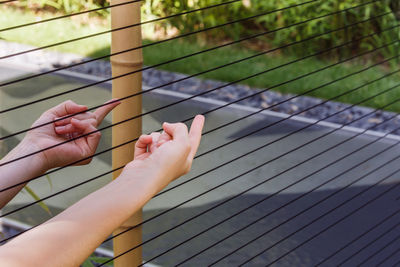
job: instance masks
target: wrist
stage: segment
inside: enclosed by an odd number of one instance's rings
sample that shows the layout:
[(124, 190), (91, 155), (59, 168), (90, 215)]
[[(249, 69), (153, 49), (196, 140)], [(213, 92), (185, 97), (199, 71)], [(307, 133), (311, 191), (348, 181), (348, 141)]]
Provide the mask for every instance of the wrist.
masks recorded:
[[(3, 163), (15, 160), (17, 161), (13, 162), (19, 166), (23, 165), (25, 169), (30, 169), (31, 172), (38, 173), (44, 173), (49, 169), (47, 165), (47, 160), (42, 153), (34, 153), (40, 150), (34, 143), (24, 138), (13, 150), (4, 157), (2, 161)], [(26, 159), (22, 157), (27, 156)], [(36, 154), (29, 155), (33, 153)]]
[(124, 170), (121, 174), (117, 179), (121, 179), (132, 181), (142, 188), (146, 192), (145, 194), (150, 196), (150, 199), (154, 195), (161, 191), (168, 183), (164, 173), (159, 166), (154, 166), (151, 162), (144, 160), (145, 161), (139, 160), (134, 160), (125, 166)]

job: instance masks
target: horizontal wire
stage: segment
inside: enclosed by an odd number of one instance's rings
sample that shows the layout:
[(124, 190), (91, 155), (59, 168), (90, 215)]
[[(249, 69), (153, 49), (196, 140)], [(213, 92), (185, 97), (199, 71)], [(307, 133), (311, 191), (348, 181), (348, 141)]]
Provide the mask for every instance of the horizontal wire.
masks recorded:
[[(118, 168), (106, 173), (85, 181), (56, 193), (50, 195), (44, 198), (38, 200), (16, 209), (8, 212), (0, 216), (0, 218), (4, 217), (33, 205), (62, 193), (99, 178), (107, 174), (111, 173), (124, 167), (122, 166)], [(271, 142), (260, 147), (246, 153), (236, 158), (222, 164), (213, 168), (194, 177), (189, 180), (175, 186), (171, 188), (156, 195), (154, 198), (181, 185), (194, 180), (219, 168), (239, 159), (244, 157), (261, 149), (271, 144)], [(384, 75), (379, 78), (364, 84), (351, 90), (336, 96), (323, 102), (308, 108), (307, 110), (323, 104), (336, 98), (341, 97), (346, 94), (353, 92), (366, 86), (372, 83), (380, 80), (394, 74), (399, 72), (399, 70), (388, 74)], [(254, 133), (276, 124), (285, 120), (285, 119), (275, 122), (253, 132), (244, 136), (240, 137), (239, 140)], [(362, 71), (372, 68), (373, 66), (368, 67), (364, 69), (345, 76), (335, 81), (341, 80), (345, 77), (349, 77)], [(160, 216), (165, 213), (163, 213), (154, 216), (144, 221), (139, 225), (141, 225), (154, 219)], [(317, 87), (318, 89), (322, 87), (332, 83), (332, 82), (327, 83), (327, 84)], [(388, 58), (382, 62), (376, 64), (378, 65), (388, 61)], [(216, 129), (203, 133), (205, 135)], [(282, 137), (278, 140), (274, 140), (273, 143), (283, 139)], [(295, 113), (290, 116), (293, 116), (299, 115)], [(208, 153), (208, 152), (198, 156), (199, 157)], [(331, 116), (338, 115), (336, 114), (332, 114)], [(254, 112), (253, 115), (259, 112)], [(300, 111), (301, 114), (304, 110)], [(330, 117), (329, 115), (325, 120)], [(272, 109), (272, 106), (268, 107)], [(222, 128), (220, 126), (216, 128)], [(133, 227), (140, 226), (137, 225)], [(317, 89), (315, 88), (310, 90)], [(285, 136), (285, 138), (289, 136)], [(235, 142), (236, 140), (232, 140)], [(230, 144), (231, 142), (227, 142)], [(232, 122), (228, 123), (231, 124)], [(226, 144), (223, 145), (226, 146)]]
[[(395, 255), (400, 252), (400, 248), (397, 249), (389, 255), (383, 260), (378, 263), (377, 266), (380, 266), (386, 261)], [(399, 234), (395, 240), (392, 241), (398, 241), (400, 239), (400, 235)]]
[[(346, 262), (353, 258), (362, 251), (368, 247), (373, 244), (387, 234), (392, 230), (400, 225), (400, 223), (399, 223), (395, 225), (391, 227), (391, 228), (384, 232), (379, 235), (365, 245), (360, 248), (349, 256), (347, 257), (339, 263), (338, 262), (337, 266), (341, 266), (342, 265)], [(323, 262), (319, 263), (317, 264), (319, 265)], [(336, 253), (332, 254), (335, 255)]]
[[(94, 178), (88, 180), (63, 190), (55, 193), (46, 197), (33, 202), (9, 212), (2, 214), (0, 217), (4, 217), (38, 203), (77, 187), (91, 181), (118, 170), (124, 167), (126, 165), (116, 168), (110, 172), (107, 172)], [(168, 189), (156, 195), (154, 198), (159, 196), (177, 187), (187, 183), (194, 180), (219, 168), (229, 164), (237, 160), (257, 151), (266, 146), (265, 144), (264, 146), (257, 148), (231, 160), (215, 167), (192, 178), (182, 183)], [(364, 84), (351, 90), (324, 101), (316, 105), (306, 108), (309, 110), (325, 103), (353, 92), (373, 83), (399, 72), (400, 70), (398, 70), (384, 75), (379, 78)], [(352, 73), (330, 82), (326, 83), (315, 88), (302, 93), (303, 94), (316, 90), (328, 85), (360, 73), (378, 65), (382, 64), (397, 57), (399, 56), (384, 60), (375, 64), (358, 71)], [(254, 133), (265, 129), (277, 124), (301, 113), (307, 110), (302, 110), (298, 112), (291, 115), (287, 118), (277, 121), (251, 133), (229, 142), (229, 144), (237, 141)], [(227, 124), (229, 125), (235, 122), (259, 113), (267, 108), (264, 108), (252, 113)], [(269, 109), (281, 104), (284, 102), (288, 101), (298, 96), (295, 96), (270, 106), (268, 108)], [(203, 132), (203, 136), (209, 133), (226, 126), (226, 124), (217, 127), (204, 133)], [(196, 157), (197, 158), (206, 154), (211, 153), (208, 151)], [(149, 221), (161, 215), (157, 215), (145, 221)], [(142, 222), (143, 225), (146, 222)], [(222, 145), (226, 146), (227, 144)]]
[[(200, 254), (240, 232), (285, 207), (309, 194), (334, 180), (335, 180), (345, 173), (357, 167), (387, 151), (400, 143), (391, 146), (344, 171), (309, 191), (266, 214), (260, 218), (235, 231), (227, 236), (181, 262), (178, 265), (182, 264)], [(290, 184), (268, 196), (237, 212), (192, 237), (179, 244), (179, 246), (229, 220), (236, 216), (284, 191), (285, 190), (301, 182), (332, 165), (355, 153), (376, 142), (381, 139), (378, 139), (373, 142), (369, 143), (364, 146), (357, 149), (313, 172)], [(337, 144), (328, 149), (317, 154), (306, 160), (295, 165), (282, 173), (272, 176), (275, 178), (288, 171), (293, 169), (306, 162), (338, 146)], [(327, 199), (340, 192), (340, 190), (331, 194), (305, 210), (291, 217), (284, 222), (282, 222), (279, 226), (287, 222), (310, 209)], [(345, 187), (346, 188), (381, 168), (400, 157), (400, 156), (397, 157), (375, 169), (369, 173), (354, 181)], [(213, 265), (247, 245), (244, 245), (214, 262), (210, 265)], [(358, 136), (357, 134), (349, 139), (345, 140), (338, 144), (340, 145)], [(256, 185), (257, 186), (266, 182), (265, 181)], [(277, 228), (270, 229), (269, 232)], [(256, 240), (256, 239), (249, 242), (250, 243)], [(248, 189), (244, 192), (250, 191)], [(243, 194), (241, 192), (238, 196)], [(340, 189), (344, 191), (344, 188)], [(254, 187), (249, 188), (253, 189)]]
[(5, 1), (0, 1), (0, 4), (4, 4), (17, 1), (19, 0), (7, 0)]
[[(367, 258), (357, 265), (358, 266), (360, 266), (370, 260), (385, 249), (392, 244), (400, 239), (400, 234), (398, 235), (388, 243), (376, 251), (372, 254), (367, 257)], [(387, 260), (392, 256), (398, 252), (399, 251), (394, 251), (394, 253), (390, 254), (389, 257), (383, 258), (385, 259), (381, 261), (377, 264), (374, 266), (380, 266), (383, 262)]]
[[(230, 42), (183, 56), (163, 62), (120, 75), (105, 79), (86, 85), (73, 89), (72, 89), (46, 97), (16, 106), (0, 111), (0, 114), (47, 100), (94, 86), (99, 84), (130, 75), (177, 61), (195, 56), (221, 48), (265, 35), (309, 22), (314, 20), (333, 15), (333, 12), (326, 15), (285, 26), (246, 37)], [(126, 96), (124, 99), (127, 99), (139, 95), (179, 82), (195, 77), (241, 62), (269, 53), (307, 41), (333, 32), (342, 30), (356, 25), (368, 21), (391, 14), (391, 12), (387, 12), (376, 16), (348, 25), (342, 27), (309, 37), (305, 39), (281, 46), (273, 49), (269, 49), (251, 56), (250, 56), (225, 64), (194, 74), (188, 76), (153, 88)], [(0, 87), (6, 85), (25, 80), (25, 78), (20, 79), (0, 84)], [(40, 73), (26, 78), (27, 79), (41, 75)], [(91, 110), (103, 106), (104, 104), (88, 109)], [(399, 25), (397, 25), (384, 30), (385, 31), (395, 28)], [(121, 53), (125, 53), (126, 51), (114, 53), (114, 54)], [(348, 11), (349, 10), (344, 10), (340, 12)], [(142, 47), (150, 45), (150, 44), (142, 46)], [(43, 74), (49, 73), (48, 71)], [(70, 115), (76, 115), (79, 113)]]
[[(377, 223), (356, 237), (328, 256), (321, 261), (317, 264), (314, 266), (319, 266), (326, 262), (336, 255), (368, 234), (374, 230), (382, 225), (382, 224), (391, 219), (395, 216), (400, 213), (400, 209), (399, 209), (394, 212)], [(400, 226), (400, 222), (399, 222), (394, 225), (382, 233), (372, 241), (368, 243), (370, 244), (374, 243), (382, 237), (390, 232), (394, 229)], [(358, 249), (356, 253), (354, 253), (349, 257), (347, 258), (349, 259), (353, 257), (359, 253), (362, 249)], [(338, 264), (337, 265), (337, 266), (341, 265), (346, 261), (342, 261), (342, 263)]]
[[(73, 165), (82, 162), (82, 161), (93, 157), (106, 152), (111, 151), (111, 150), (122, 146), (128, 144), (137, 140), (137, 138), (134, 139), (129, 141), (128, 141), (116, 146), (112, 147), (101, 152), (95, 153), (94, 155), (77, 161), (56, 169), (48, 172), (45, 174), (37, 176), (28, 180), (15, 185), (0, 190), (0, 192), (7, 190), (24, 183), (41, 177), (51, 173)], [(262, 90), (252, 95), (248, 96), (242, 98), (218, 107), (203, 113), (203, 115), (213, 112), (217, 110), (225, 107), (229, 105), (245, 99), (255, 95), (259, 93), (261, 93), (266, 90)], [(296, 80), (302, 78), (306, 77), (311, 74), (310, 73), (307, 75), (303, 75), (299, 76), (294, 79), (288, 81), (277, 85), (275, 86), (279, 86)], [(330, 67), (331, 67), (340, 63), (346, 62), (348, 60), (355, 57), (348, 58), (350, 59), (340, 61), (340, 62), (330, 65)], [(185, 120), (183, 121), (185, 122), (190, 120), (194, 118), (192, 117), (191, 117)], [(380, 48), (377, 48), (370, 51), (371, 52), (375, 51)], [(365, 54), (367, 53), (363, 53), (361, 54)], [(162, 130), (161, 128), (159, 131)], [(325, 69), (327, 68), (322, 68)]]
[(106, 9), (111, 9), (111, 8), (130, 4), (143, 1), (144, 0), (132, 0), (134, 1), (130, 1), (111, 5), (83, 11), (78, 12), (64, 15), (47, 19), (36, 21), (4, 28), (0, 28), (0, 32), (2, 32), (16, 29), (35, 25), (45, 23), (56, 20), (67, 18), (84, 14), (94, 12), (100, 11)]
[[(400, 183), (397, 183), (367, 202), (362, 205), (339, 219), (314, 235), (281, 256), (268, 264), (267, 267), (275, 263), (284, 257), (303, 245), (334, 226), (346, 219), (355, 213), (381, 197), (387, 193), (394, 189), (400, 185)], [(334, 208), (336, 209), (345, 204), (349, 201), (357, 197), (385, 180), (389, 178), (395, 174), (400, 171), (400, 167), (398, 169), (368, 188), (363, 190), (352, 197), (345, 202)], [(302, 227), (295, 232), (290, 235), (292, 235), (298, 232), (302, 228), (304, 228), (321, 218), (328, 213), (324, 213), (324, 214), (315, 219), (310, 223)], [(255, 256), (238, 266), (242, 266), (246, 263), (265, 252), (270, 248), (266, 248)], [(279, 243), (285, 239), (281, 239), (281, 240), (272, 245), (271, 247)]]
[[(229, 144), (237, 141), (243, 138), (260, 131), (271, 127), (277, 125), (277, 124), (300, 114), (313, 108), (317, 107), (335, 99), (343, 96), (349, 93), (351, 93), (368, 85), (399, 72), (399, 70), (397, 70), (381, 77), (375, 80), (369, 82), (353, 89), (345, 92), (330, 99), (324, 101), (320, 103), (309, 107), (305, 109), (294, 113), (285, 118), (279, 120), (265, 126), (242, 137), (237, 138), (229, 142)], [(202, 134), (204, 135), (236, 122), (267, 110), (280, 105), (291, 100), (297, 96), (294, 96), (265, 108), (260, 109), (245, 116), (230, 122), (217, 127)], [(368, 69), (373, 66), (371, 66), (362, 70), (345, 76), (312, 89), (309, 91), (313, 91), (342, 80), (351, 76), (359, 73)], [(154, 197), (156, 197), (167, 192), (194, 180), (201, 176), (199, 175), (188, 180), (174, 186), (163, 191), (159, 193)], [(210, 170), (214, 170), (220, 167), (222, 167), (248, 154), (248, 153), (233, 159)], [(196, 156), (196, 158), (215, 151), (216, 150), (211, 150), (213, 151), (208, 151)], [(253, 152), (258, 150), (251, 150), (249, 154)], [(297, 95), (299, 96), (304, 95), (303, 94)], [(220, 147), (228, 145), (225, 144)], [(323, 119), (330, 118), (327, 117)]]
[[(223, 3), (215, 5), (185, 12), (167, 16), (160, 18), (149, 20), (150, 21), (141, 22), (113, 29), (100, 32), (72, 39), (52, 44), (31, 49), (0, 57), (0, 60), (12, 57), (18, 56), (24, 54), (49, 48), (69, 43), (79, 41), (90, 38), (109, 33), (134, 27), (166, 19), (179, 16), (183, 14), (183, 13), (186, 14), (190, 13), (207, 9), (211, 7), (214, 7), (224, 5), (224, 3)], [(232, 2), (235, 2), (239, 0), (231, 0), (233, 1), (225, 2), (229, 4)], [(374, 0), (373, 2), (380, 1), (378, 0)], [(311, 0), (314, 1), (320, 1), (318, 0)], [(359, 5), (361, 6), (365, 5), (364, 3), (363, 5)]]
[[(222, 88), (235, 83), (269, 72), (300, 61), (326, 52), (350, 44), (355, 41), (353, 40), (337, 46), (315, 53), (293, 61), (280, 65), (258, 73), (252, 75), (235, 81), (198, 94), (178, 101), (150, 111), (140, 114), (110, 125), (82, 135), (70, 139), (54, 145), (20, 157), (1, 164), (0, 163), (0, 167), (22, 159), (42, 152), (75, 140), (88, 136), (92, 134), (118, 125), (138, 118), (151, 113), (183, 102), (208, 93)], [(22, 131), (0, 138), (0, 141), (4, 139), (18, 134)], [(23, 131), (29, 131), (35, 128), (44, 126), (43, 125), (39, 125)], [(398, 40), (384, 46), (386, 46), (399, 41), (399, 40)], [(377, 34), (375, 33), (368, 36), (368, 37)], [(54, 122), (48, 122), (47, 125)], [(368, 51), (364, 53), (369, 53)], [(57, 120), (65, 119), (63, 118)]]
[[(277, 159), (293, 152), (294, 151), (299, 149), (310, 143), (311, 143), (328, 135), (340, 129), (334, 129), (334, 130), (323, 135), (306, 143), (279, 156), (274, 158), (274, 159), (266, 162), (260, 165), (233, 178), (232, 178), (216, 187), (210, 189), (203, 193), (196, 196), (195, 198), (200, 197), (198, 196), (203, 195), (208, 192), (214, 190), (214, 189), (223, 185), (248, 173)], [(164, 232), (148, 240), (141, 244), (142, 245), (174, 229), (187, 222), (192, 220), (197, 217), (207, 212), (212, 209), (221, 205), (234, 198), (236, 197), (232, 197), (214, 206), (191, 218)], [(259, 185), (264, 183), (275, 178), (280, 175), (288, 171), (309, 160), (311, 159), (309, 159), (292, 167), (278, 174), (259, 184), (252, 187), (252, 188), (248, 189), (241, 193), (242, 194), (258, 186)], [(114, 238), (121, 234), (126, 232), (134, 228), (135, 227), (130, 227), (132, 228), (129, 228), (123, 232), (113, 237)], [(113, 238), (109, 238), (105, 242), (110, 240)], [(317, 158), (318, 154), (313, 156)], [(139, 244), (138, 246), (132, 249), (132, 250), (140, 246)], [(359, 119), (361, 118), (359, 118), (353, 121), (353, 122)], [(307, 126), (303, 128), (302, 129), (308, 128), (307, 127)], [(318, 153), (321, 154), (325, 152), (323, 152)], [(185, 201), (186, 204), (189, 201)], [(399, 101), (400, 99), (396, 100)]]
[[(54, 69), (36, 74), (1, 83), (0, 82), (0, 87), (13, 84), (19, 82), (44, 75), (45, 75), (65, 69), (88, 63), (102, 59), (108, 58), (117, 55), (125, 53), (139, 49), (148, 47), (169, 41), (185, 37), (202, 32), (215, 29), (235, 23), (244, 21), (252, 19), (257, 17), (266, 15), (291, 8), (310, 3), (314, 1), (320, 1), (318, 0), (313, 0), (308, 2), (307, 2), (269, 11), (236, 20), (210, 27), (201, 29), (196, 31), (179, 35), (166, 39), (154, 42), (136, 47), (121, 51), (117, 52), (111, 53), (107, 55), (75, 63)], [(10, 110), (8, 108), (7, 110), (1, 110), (0, 114)], [(386, 13), (390, 15), (390, 12)], [(16, 109), (14, 108), (10, 109), (11, 110)], [(140, 70), (145, 70), (144, 68)], [(151, 66), (154, 67), (155, 65)], [(230, 45), (230, 43), (227, 44)]]
[[(122, 166), (117, 169), (119, 169), (125, 167), (123, 166)], [(104, 153), (105, 151), (101, 152), (99, 153)], [(116, 171), (116, 169), (114, 170), (111, 172)], [(47, 175), (49, 173), (48, 171)], [(122, 145), (124, 145), (123, 143)], [(62, 166), (61, 168), (63, 168)], [(4, 242), (3, 240), (2, 242)], [(218, 109), (218, 108), (217, 107), (217, 109)], [(78, 162), (79, 162), (79, 161), (78, 160)]]
[(64, 15), (47, 19), (32, 22), (18, 25), (5, 28), (0, 28), (0, 33), (5, 31), (14, 30), (19, 28), (31, 26), (56, 20), (67, 18), (88, 13), (100, 11), (106, 9), (111, 9), (111, 8), (130, 4), (143, 1), (144, 0), (134, 0), (132, 1), (124, 2), (122, 3), (114, 4), (107, 6), (83, 11), (75, 13), (69, 14)]

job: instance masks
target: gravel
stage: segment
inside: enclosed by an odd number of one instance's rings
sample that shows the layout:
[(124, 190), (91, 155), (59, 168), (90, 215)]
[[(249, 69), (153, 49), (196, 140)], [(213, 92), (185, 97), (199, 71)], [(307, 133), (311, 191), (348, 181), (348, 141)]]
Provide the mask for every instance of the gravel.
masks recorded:
[[(202, 97), (231, 102), (247, 96), (254, 95), (243, 100), (238, 103), (243, 105), (271, 110), (288, 114), (293, 114), (297, 113), (301, 116), (319, 120), (342, 110), (345, 110), (324, 120), (327, 121), (365, 129), (369, 129), (381, 132), (400, 135), (400, 130), (396, 130), (400, 125), (400, 119), (396, 113), (383, 111), (374, 112), (371, 108), (356, 106), (352, 107), (347, 104), (332, 101), (326, 102), (318, 98), (303, 96), (296, 97), (293, 95), (269, 91), (257, 94), (261, 89), (238, 84), (232, 85), (228, 85), (224, 82), (194, 78), (189, 78), (182, 81), (163, 87), (165, 89), (193, 95), (203, 93)], [(83, 61), (88, 59), (77, 55), (50, 51), (39, 50), (34, 52), (25, 54), (15, 57), (8, 58), (7, 61), (19, 64), (23, 63), (33, 64), (44, 70), (56, 68)], [(188, 75), (154, 69), (143, 71), (143, 83), (150, 87), (159, 86), (180, 79), (186, 78)], [(93, 62), (66, 69), (68, 70), (106, 78), (111, 77), (111, 67), (108, 61), (97, 60)], [(10, 54), (34, 48), (34, 47), (4, 41), (0, 41), (0, 57)], [(205, 92), (218, 87), (223, 87), (206, 94)], [(354, 122), (351, 121), (363, 116), (365, 117)], [(390, 119), (390, 121), (383, 123), (382, 122)], [(319, 105), (314, 108), (310, 108), (316, 105)], [(371, 113), (371, 115), (365, 115)]]

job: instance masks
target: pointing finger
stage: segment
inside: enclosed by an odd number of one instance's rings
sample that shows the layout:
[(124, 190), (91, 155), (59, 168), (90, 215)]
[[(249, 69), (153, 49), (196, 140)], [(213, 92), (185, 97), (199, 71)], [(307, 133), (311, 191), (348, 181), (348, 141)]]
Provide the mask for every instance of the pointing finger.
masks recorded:
[(202, 130), (204, 125), (205, 119), (203, 115), (197, 115), (194, 119), (191, 126), (189, 133), (189, 138), (191, 146), (191, 148), (190, 157), (194, 157), (196, 153), (199, 146), (201, 140)]
[(113, 99), (111, 100), (106, 102), (103, 106), (98, 108), (94, 113), (96, 115), (97, 121), (97, 125), (99, 125), (103, 120), (108, 113), (118, 105), (121, 103), (118, 99)]

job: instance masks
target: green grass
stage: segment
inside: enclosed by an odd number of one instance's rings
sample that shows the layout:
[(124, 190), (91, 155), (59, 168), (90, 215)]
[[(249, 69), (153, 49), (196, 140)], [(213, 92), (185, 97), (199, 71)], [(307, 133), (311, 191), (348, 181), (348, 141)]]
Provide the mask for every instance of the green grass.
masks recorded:
[[(280, 65), (296, 60), (297, 58), (287, 55), (283, 50), (280, 54), (259, 56), (249, 60), (202, 75), (201, 78), (213, 79), (230, 82), (235, 81), (272, 68), (276, 69), (250, 79), (240, 81), (240, 83), (255, 87), (264, 88), (271, 87), (297, 77), (317, 70), (331, 64), (336, 61), (324, 61), (314, 57), (282, 67)], [(65, 20), (48, 23), (15, 31), (0, 33), (0, 37), (10, 41), (25, 43), (39, 46), (89, 34), (100, 31), (107, 30), (107, 26), (95, 26), (81, 25), (66, 18)], [(172, 63), (163, 65), (157, 68), (166, 70), (190, 74), (194, 74), (237, 60), (254, 55), (256, 52), (236, 45), (215, 50)], [(275, 91), (297, 94), (365, 68), (373, 63), (358, 64), (355, 62), (347, 62), (287, 84), (274, 88)], [(209, 48), (197, 43), (195, 39), (175, 40), (148, 47), (143, 50), (145, 65), (152, 65), (203, 50)], [(381, 67), (375, 67), (356, 75), (314, 91), (311, 95), (325, 99), (331, 98), (368, 82), (379, 78), (389, 72)], [(60, 51), (71, 52), (87, 56), (96, 57), (108, 54), (110, 45), (109, 34), (53, 48)], [(357, 103), (388, 88), (400, 84), (400, 77), (397, 73), (335, 100), (350, 103)], [(1, 9), (0, 24), (4, 27), (31, 21), (36, 18), (33, 14), (5, 9)], [(362, 104), (362, 105), (379, 108), (396, 99), (400, 99), (400, 86), (391, 91)], [(400, 112), (400, 102), (384, 108), (393, 111)], [(145, 39), (144, 43), (152, 42)], [(299, 45), (296, 49), (303, 49)]]

